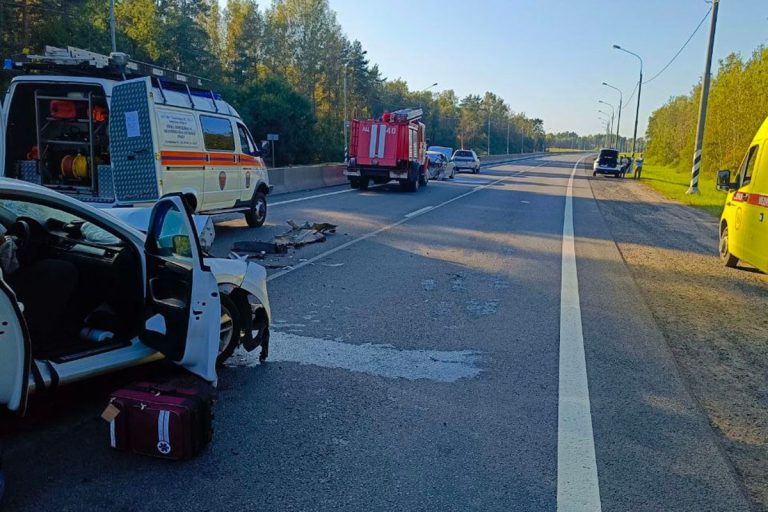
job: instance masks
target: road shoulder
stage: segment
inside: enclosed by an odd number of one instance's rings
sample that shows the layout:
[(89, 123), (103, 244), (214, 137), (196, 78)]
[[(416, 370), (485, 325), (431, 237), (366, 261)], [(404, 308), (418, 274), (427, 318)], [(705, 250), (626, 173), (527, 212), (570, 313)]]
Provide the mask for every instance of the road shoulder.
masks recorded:
[(661, 330), (691, 393), (706, 413), (721, 446), (756, 506), (768, 510), (768, 441), (764, 434), (768, 429), (768, 346), (765, 334), (768, 323), (764, 311), (768, 296), (768, 282), (765, 276), (748, 269), (727, 269), (720, 264), (717, 255), (717, 219), (706, 213), (670, 200), (637, 182), (626, 180), (592, 179), (590, 184), (601, 213), (640, 292), (644, 303), (625, 312), (630, 316), (646, 304)]

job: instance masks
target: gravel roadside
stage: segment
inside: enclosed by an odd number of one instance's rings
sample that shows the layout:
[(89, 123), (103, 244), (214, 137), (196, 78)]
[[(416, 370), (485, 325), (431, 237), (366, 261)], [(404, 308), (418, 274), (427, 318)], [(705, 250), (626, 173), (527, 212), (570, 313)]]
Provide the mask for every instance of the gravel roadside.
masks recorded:
[(718, 220), (704, 212), (669, 200), (642, 184), (629, 179), (593, 178), (590, 182), (594, 196), (624, 259), (663, 333), (692, 392), (705, 411), (722, 444), (723, 448), (758, 509), (768, 511), (768, 316), (765, 309), (768, 302), (768, 277), (746, 266), (735, 269), (725, 268), (718, 259)]

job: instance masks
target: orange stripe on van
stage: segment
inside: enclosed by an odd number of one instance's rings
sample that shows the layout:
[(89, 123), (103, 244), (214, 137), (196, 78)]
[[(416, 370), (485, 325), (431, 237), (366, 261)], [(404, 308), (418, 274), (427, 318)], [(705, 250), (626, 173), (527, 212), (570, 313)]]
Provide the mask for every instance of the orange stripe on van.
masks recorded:
[(216, 166), (230, 166), (251, 165), (260, 168), (266, 168), (263, 159), (249, 155), (232, 153), (212, 152), (163, 151), (161, 151), (160, 156), (161, 164), (168, 167), (178, 167), (203, 166), (207, 165)]

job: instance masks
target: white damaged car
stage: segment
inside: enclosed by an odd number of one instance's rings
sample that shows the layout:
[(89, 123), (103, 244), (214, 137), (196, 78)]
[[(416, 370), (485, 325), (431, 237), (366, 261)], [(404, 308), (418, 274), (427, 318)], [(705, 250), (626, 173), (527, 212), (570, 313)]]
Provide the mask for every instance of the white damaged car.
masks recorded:
[(270, 312), (264, 267), (242, 261), (204, 257), (194, 224), (181, 195), (163, 196), (151, 210), (149, 226), (145, 235), (109, 213), (46, 188), (12, 179), (0, 179), (0, 269), (0, 405), (23, 414), (29, 393), (113, 372), (166, 357), (215, 385), (217, 379), (216, 368), (241, 343), (247, 351), (261, 346), (261, 359), (268, 355)]

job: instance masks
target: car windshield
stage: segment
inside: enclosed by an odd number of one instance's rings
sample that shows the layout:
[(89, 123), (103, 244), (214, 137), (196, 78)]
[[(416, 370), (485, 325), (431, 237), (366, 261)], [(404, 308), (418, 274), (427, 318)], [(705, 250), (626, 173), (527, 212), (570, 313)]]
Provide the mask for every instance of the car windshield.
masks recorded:
[(1, 216), (6, 220), (14, 220), (19, 217), (29, 217), (44, 226), (53, 222), (59, 225), (68, 226), (77, 226), (83, 240), (95, 244), (109, 246), (120, 245), (122, 240), (104, 229), (75, 215), (61, 209), (33, 202), (2, 198), (0, 202), (0, 207), (5, 213)]

